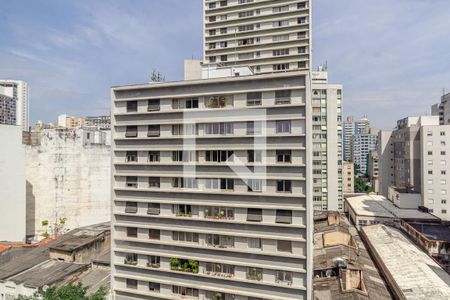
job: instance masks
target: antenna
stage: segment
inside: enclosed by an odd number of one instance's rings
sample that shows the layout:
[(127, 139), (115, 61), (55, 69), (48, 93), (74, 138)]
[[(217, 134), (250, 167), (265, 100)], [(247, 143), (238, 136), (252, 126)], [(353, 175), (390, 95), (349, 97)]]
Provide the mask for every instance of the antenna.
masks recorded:
[(153, 69), (151, 76), (151, 82), (163, 82), (165, 81), (165, 77), (161, 72), (156, 70), (157, 69)]

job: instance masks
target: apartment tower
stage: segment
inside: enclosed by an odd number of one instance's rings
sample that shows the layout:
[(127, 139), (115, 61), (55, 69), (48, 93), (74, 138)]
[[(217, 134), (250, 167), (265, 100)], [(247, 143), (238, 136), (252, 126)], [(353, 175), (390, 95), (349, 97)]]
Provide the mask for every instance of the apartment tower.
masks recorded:
[(112, 221), (112, 288), (115, 299), (177, 299), (240, 300), (283, 300), (312, 299), (312, 247), (313, 243), (312, 158), (312, 117), (310, 65), (310, 1), (279, 0), (275, 1), (249, 0), (209, 1), (204, 0), (205, 55), (203, 65), (188, 63), (187, 80), (112, 87), (113, 212)]
[(310, 70), (311, 52), (311, 23), (310, 4), (309, 0), (234, 0), (214, 1), (204, 0), (204, 63), (225, 66), (245, 65), (251, 67), (255, 73), (271, 73), (279, 71), (300, 70), (306, 71)]
[(28, 131), (29, 127), (29, 99), (28, 86), (26, 82), (18, 80), (0, 80), (0, 93), (14, 99), (16, 102), (15, 106), (16, 108), (16, 121), (15, 125), (21, 126), (23, 131)]

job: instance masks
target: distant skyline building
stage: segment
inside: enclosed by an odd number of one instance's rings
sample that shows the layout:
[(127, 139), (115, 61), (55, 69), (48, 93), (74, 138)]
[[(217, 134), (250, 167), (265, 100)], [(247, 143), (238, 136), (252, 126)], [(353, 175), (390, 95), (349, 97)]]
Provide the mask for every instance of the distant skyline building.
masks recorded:
[(344, 161), (351, 161), (351, 157), (352, 145), (351, 147), (352, 138), (355, 133), (355, 124), (354, 117), (349, 115), (343, 123), (343, 151)]
[(351, 161), (356, 164), (355, 175), (358, 176), (364, 176), (368, 174), (368, 163), (369, 155), (371, 151), (376, 149), (378, 135), (370, 133), (357, 133), (352, 138), (352, 150)]
[(16, 116), (17, 118), (16, 109), (16, 100), (11, 97), (9, 97), (5, 95), (0, 94), (0, 124), (11, 125), (16, 125)]
[(66, 114), (58, 115), (58, 126), (66, 128), (74, 128), (86, 126), (90, 126), (95, 127), (101, 130), (111, 130), (111, 119), (110, 115), (99, 116), (79, 117), (70, 116)]
[(216, 64), (222, 66), (232, 66), (243, 65), (251, 67), (256, 74), (265, 73), (282, 72), (292, 70), (309, 70), (311, 61), (310, 1), (284, 1), (274, 0), (264, 1), (242, 0), (226, 0), (222, 1), (204, 1), (204, 64)]
[(338, 84), (330, 84), (328, 81), (328, 71), (323, 67), (319, 67), (317, 71), (312, 71), (312, 118), (313, 122), (312, 127), (313, 155), (313, 196), (314, 210), (326, 210), (335, 211), (343, 209), (342, 176), (342, 117), (343, 95), (343, 86)]
[(439, 116), (440, 125), (450, 125), (450, 93), (446, 93), (448, 94), (444, 94), (441, 98), (441, 102), (432, 106), (432, 115)]
[(14, 99), (16, 102), (16, 125), (21, 126), (24, 131), (28, 131), (30, 123), (29, 118), (29, 94), (28, 85), (25, 81), (17, 80), (0, 80), (0, 93)]

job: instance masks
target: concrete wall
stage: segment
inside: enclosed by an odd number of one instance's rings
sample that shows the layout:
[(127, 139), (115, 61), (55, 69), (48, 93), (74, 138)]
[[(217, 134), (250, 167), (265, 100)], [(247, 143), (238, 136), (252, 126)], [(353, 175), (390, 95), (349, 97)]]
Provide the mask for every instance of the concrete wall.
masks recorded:
[(26, 207), (25, 194), (25, 173), (24, 152), (22, 142), (22, 129), (20, 126), (0, 125), (0, 241), (25, 241)]
[(27, 209), (27, 236), (39, 236), (47, 230), (42, 224), (43, 220), (48, 220), (50, 225), (60, 218), (67, 218), (65, 229), (72, 229), (110, 220), (110, 193), (111, 189), (110, 178), (110, 146), (105, 145), (105, 139), (97, 139), (95, 132), (84, 129), (53, 129), (42, 131), (39, 145), (26, 145)]

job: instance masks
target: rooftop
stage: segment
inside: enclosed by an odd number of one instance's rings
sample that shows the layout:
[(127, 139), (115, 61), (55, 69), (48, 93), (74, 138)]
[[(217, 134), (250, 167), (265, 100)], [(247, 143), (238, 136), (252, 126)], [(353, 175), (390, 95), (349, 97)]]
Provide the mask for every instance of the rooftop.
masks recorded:
[(385, 274), (393, 279), (403, 295), (405, 299), (422, 299), (445, 300), (450, 299), (450, 276), (431, 258), (408, 239), (399, 229), (380, 224), (371, 226), (362, 227), (362, 232), (367, 236), (367, 240), (373, 248), (376, 256), (380, 258), (382, 263), (389, 274)]
[(104, 232), (109, 231), (110, 227), (109, 222), (99, 224), (80, 228), (72, 231), (66, 234), (60, 239), (53, 243), (49, 247), (53, 250), (66, 251), (70, 252), (86, 246), (98, 240), (103, 238)]
[(429, 220), (438, 220), (440, 219), (428, 213), (420, 211), (416, 209), (403, 209), (396, 207), (393, 203), (382, 196), (368, 194), (370, 195), (363, 195), (354, 197), (350, 197), (346, 198), (346, 202), (352, 209), (357, 215), (361, 216), (384, 217), (382, 218), (402, 219)]
[[(325, 300), (330, 300), (339, 299), (343, 300), (360, 299), (368, 299), (387, 300), (392, 298), (385, 284), (360, 238), (357, 231), (342, 214), (331, 212), (316, 212), (314, 218), (314, 271), (315, 275), (314, 282), (314, 299)], [(362, 273), (362, 281), (361, 288), (343, 290), (343, 280), (339, 273), (339, 269), (336, 264), (336, 258), (342, 258), (348, 265), (343, 271), (349, 270)]]
[(445, 241), (450, 242), (450, 224), (424, 223), (412, 222), (408, 222), (408, 224), (414, 228), (417, 231), (424, 235), (428, 240), (435, 241)]

